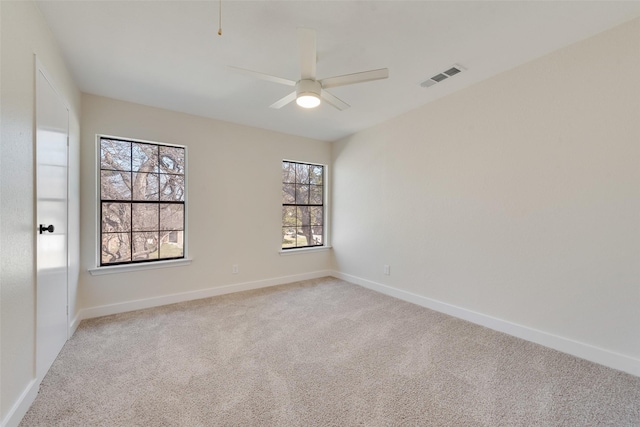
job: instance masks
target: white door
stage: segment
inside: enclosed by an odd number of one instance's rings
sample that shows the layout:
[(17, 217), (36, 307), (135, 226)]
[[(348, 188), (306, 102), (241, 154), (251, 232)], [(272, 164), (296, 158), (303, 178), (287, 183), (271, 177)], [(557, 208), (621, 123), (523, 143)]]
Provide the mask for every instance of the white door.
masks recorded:
[(37, 221), (36, 228), (37, 238), (36, 351), (36, 373), (38, 378), (42, 379), (66, 342), (68, 334), (67, 295), (67, 227), (68, 133), (69, 113), (68, 109), (50, 83), (39, 64), (36, 71), (36, 141)]

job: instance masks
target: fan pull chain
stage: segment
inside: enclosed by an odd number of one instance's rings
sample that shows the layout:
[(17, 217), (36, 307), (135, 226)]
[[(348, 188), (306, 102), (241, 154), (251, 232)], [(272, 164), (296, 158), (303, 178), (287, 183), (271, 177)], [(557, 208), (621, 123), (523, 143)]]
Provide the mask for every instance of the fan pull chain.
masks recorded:
[(222, 15), (222, 0), (219, 0), (219, 26), (218, 33), (217, 33), (220, 37), (222, 34), (222, 29), (221, 25)]

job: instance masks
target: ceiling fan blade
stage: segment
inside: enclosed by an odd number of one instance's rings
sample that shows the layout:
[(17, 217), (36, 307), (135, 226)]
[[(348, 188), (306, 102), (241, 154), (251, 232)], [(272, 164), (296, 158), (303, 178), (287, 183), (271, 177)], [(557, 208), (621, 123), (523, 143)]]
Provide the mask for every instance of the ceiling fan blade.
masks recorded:
[(300, 52), (300, 61), (301, 79), (311, 79), (315, 80), (316, 76), (317, 49), (316, 42), (316, 32), (314, 29), (298, 28), (298, 33)]
[(387, 67), (383, 69), (380, 69), (356, 73), (350, 74), (327, 78), (320, 81), (323, 89), (359, 83), (388, 78), (389, 75)]
[(271, 105), (270, 104), (270, 108), (279, 109), (288, 104), (296, 99), (297, 93), (294, 91)]
[(350, 108), (350, 105), (341, 100), (325, 90), (321, 90), (321, 97), (328, 103), (337, 109), (341, 111)]
[(232, 66), (226, 66), (229, 68), (240, 73), (254, 77), (260, 79), (272, 82), (286, 85), (291, 86), (295, 86), (296, 82), (294, 81), (278, 77), (262, 73), (244, 69)]

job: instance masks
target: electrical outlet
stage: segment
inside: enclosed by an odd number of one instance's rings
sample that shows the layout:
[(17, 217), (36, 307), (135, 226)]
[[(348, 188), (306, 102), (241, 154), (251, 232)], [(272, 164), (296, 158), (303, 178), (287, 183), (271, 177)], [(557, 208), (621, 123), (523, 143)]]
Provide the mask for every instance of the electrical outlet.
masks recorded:
[(239, 272), (239, 266), (237, 264), (233, 264), (235, 265), (232, 265), (232, 274), (238, 274)]
[(383, 267), (383, 271), (385, 275), (390, 275), (390, 266), (388, 265), (384, 265)]

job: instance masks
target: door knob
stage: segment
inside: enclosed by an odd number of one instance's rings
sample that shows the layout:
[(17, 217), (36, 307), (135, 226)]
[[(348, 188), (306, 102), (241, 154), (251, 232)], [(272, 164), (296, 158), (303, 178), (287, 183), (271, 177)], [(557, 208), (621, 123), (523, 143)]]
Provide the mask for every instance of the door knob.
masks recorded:
[(45, 226), (42, 224), (39, 225), (39, 230), (40, 234), (42, 234), (46, 231), (53, 233), (54, 231), (54, 225)]

